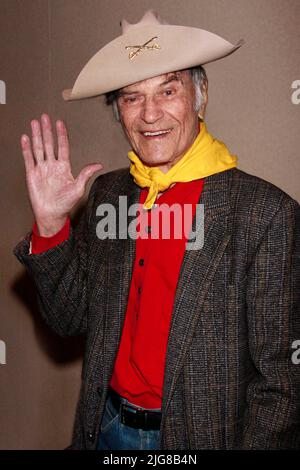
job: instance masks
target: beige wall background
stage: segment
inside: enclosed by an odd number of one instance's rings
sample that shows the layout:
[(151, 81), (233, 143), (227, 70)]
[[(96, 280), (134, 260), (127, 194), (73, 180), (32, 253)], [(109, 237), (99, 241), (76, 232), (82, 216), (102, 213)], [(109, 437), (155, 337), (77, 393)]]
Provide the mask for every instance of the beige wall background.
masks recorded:
[(218, 138), (225, 141), (232, 152), (239, 156), (239, 168), (274, 182), (300, 202), (300, 134), (299, 130), (300, 104), (292, 104), (292, 83), (300, 78), (300, 0), (178, 0), (127, 0), (0, 0), (0, 79), (6, 83), (6, 104), (0, 104), (1, 237), (0, 242), (1, 275), (0, 308), (0, 339), (6, 347), (6, 364), (0, 364), (0, 449), (61, 449), (70, 444), (75, 407), (79, 391), (83, 340), (77, 338), (60, 339), (43, 324), (37, 311), (33, 284), (12, 253), (14, 245), (31, 228), (32, 216), (26, 192), (23, 163), (19, 146), (20, 134), (29, 132), (31, 119), (39, 117), (42, 112), (47, 112), (55, 119), (64, 119), (68, 127), (71, 141), (73, 167), (76, 174), (84, 164), (99, 160), (104, 163), (105, 172), (128, 164), (126, 154), (128, 147), (118, 123), (113, 121), (111, 110), (104, 105), (102, 98), (75, 103), (64, 103), (61, 97), (61, 90), (72, 86), (78, 73), (87, 61), (100, 47), (120, 34), (119, 20), (124, 16), (131, 22), (138, 22), (146, 8), (154, 8), (170, 23), (201, 27), (217, 33), (233, 43), (244, 37), (246, 45), (236, 53), (226, 59), (207, 66), (209, 81), (209, 103), (207, 117), (208, 128)]

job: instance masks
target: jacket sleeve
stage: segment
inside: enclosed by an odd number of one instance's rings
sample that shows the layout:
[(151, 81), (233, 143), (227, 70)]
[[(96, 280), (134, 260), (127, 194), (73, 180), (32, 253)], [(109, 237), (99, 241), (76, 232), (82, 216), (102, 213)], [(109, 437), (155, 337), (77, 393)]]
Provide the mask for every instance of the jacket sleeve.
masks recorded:
[(248, 387), (247, 405), (242, 443), (243, 449), (300, 449), (300, 366), (295, 359), (295, 342), (300, 341), (300, 206), (290, 198), (278, 211), (269, 225), (262, 239), (252, 263), (248, 275), (247, 314), (250, 352), (257, 374)]
[(76, 229), (70, 228), (70, 236), (66, 241), (40, 254), (29, 254), (31, 233), (27, 234), (25, 238), (16, 246), (14, 253), (20, 261), (27, 269), (33, 278), (36, 286), (38, 304), (41, 315), (47, 324), (60, 336), (73, 336), (86, 333), (87, 327), (87, 314), (88, 310), (87, 287), (88, 246), (89, 228), (93, 212), (94, 196), (98, 178), (93, 184), (85, 210)]

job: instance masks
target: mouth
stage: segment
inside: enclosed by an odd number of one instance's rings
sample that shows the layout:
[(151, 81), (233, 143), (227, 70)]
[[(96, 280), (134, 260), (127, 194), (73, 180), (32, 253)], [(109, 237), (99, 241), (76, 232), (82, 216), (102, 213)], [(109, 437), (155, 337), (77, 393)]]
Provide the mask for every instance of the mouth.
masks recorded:
[(148, 131), (142, 131), (140, 132), (143, 137), (149, 140), (156, 139), (162, 139), (164, 138), (171, 133), (172, 129), (166, 129), (166, 130)]

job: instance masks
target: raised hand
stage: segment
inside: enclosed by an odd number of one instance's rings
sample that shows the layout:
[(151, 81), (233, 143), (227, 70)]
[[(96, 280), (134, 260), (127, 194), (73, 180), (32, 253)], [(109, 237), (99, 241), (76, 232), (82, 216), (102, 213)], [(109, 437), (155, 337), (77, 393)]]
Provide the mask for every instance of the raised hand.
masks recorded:
[(84, 167), (75, 179), (72, 174), (69, 153), (69, 145), (67, 131), (63, 121), (57, 121), (56, 126), (58, 149), (57, 156), (55, 155), (54, 146), (54, 140), (50, 118), (47, 114), (43, 114), (41, 118), (41, 127), (38, 120), (31, 121), (32, 136), (31, 140), (27, 135), (22, 135), (21, 140), (21, 146), (25, 164), (27, 185), (31, 204), (40, 235), (45, 236), (49, 236), (53, 235), (61, 229), (65, 223), (67, 217), (73, 207), (77, 204), (84, 194), (85, 188), (88, 181), (96, 171), (99, 171), (104, 167), (100, 164), (91, 164)]

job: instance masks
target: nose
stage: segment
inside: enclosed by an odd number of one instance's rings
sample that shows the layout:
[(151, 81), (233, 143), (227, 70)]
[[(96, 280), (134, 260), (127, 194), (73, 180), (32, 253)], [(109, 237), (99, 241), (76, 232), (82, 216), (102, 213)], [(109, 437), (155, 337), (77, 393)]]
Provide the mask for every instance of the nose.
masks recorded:
[(152, 124), (158, 121), (163, 115), (163, 111), (160, 106), (158, 102), (156, 101), (155, 97), (147, 97), (144, 101), (143, 106), (141, 112), (141, 118), (144, 122), (148, 124)]

